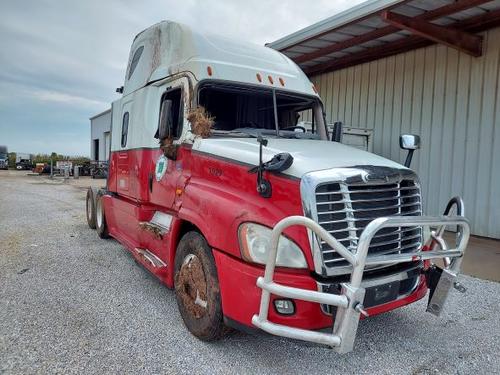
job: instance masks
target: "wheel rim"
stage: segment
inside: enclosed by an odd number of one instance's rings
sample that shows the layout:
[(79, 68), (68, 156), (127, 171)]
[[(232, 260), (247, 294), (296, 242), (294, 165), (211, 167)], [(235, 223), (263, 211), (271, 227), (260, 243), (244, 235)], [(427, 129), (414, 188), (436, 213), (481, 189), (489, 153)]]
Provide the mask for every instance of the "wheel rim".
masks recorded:
[(208, 307), (207, 286), (205, 275), (201, 261), (195, 254), (188, 254), (184, 259), (181, 267), (176, 277), (176, 291), (186, 310), (195, 318), (199, 319), (206, 315)]
[(103, 215), (101, 202), (100, 199), (97, 201), (96, 210), (96, 218), (97, 226), (100, 227), (102, 226), (103, 219)]

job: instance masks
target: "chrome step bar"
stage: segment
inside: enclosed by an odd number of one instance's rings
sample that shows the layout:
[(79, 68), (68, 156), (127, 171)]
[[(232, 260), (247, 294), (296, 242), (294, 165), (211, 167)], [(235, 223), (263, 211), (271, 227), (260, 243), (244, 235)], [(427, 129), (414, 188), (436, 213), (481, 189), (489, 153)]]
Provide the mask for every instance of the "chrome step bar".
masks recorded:
[[(469, 222), (463, 216), (463, 201), (459, 198), (453, 198), (448, 205), (444, 216), (435, 217), (425, 216), (398, 216), (377, 218), (369, 223), (361, 234), (357, 248), (351, 252), (316, 222), (309, 218), (301, 216), (290, 216), (278, 222), (272, 231), (268, 258), (266, 263), (264, 277), (257, 278), (257, 285), (262, 291), (259, 312), (252, 317), (252, 323), (258, 328), (275, 335), (332, 346), (339, 353), (346, 353), (352, 351), (357, 331), (360, 313), (366, 314), (363, 305), (365, 290), (361, 285), (365, 266), (370, 265), (390, 264), (444, 258), (447, 265), (442, 272), (442, 276), (434, 287), (428, 310), (436, 315), (440, 313), (447, 296), (459, 271), (470, 234)], [(345, 260), (353, 266), (350, 281), (341, 284), (341, 293), (337, 295), (281, 285), (273, 281), (279, 238), (285, 229), (294, 225), (305, 226), (327, 243)], [(334, 322), (332, 334), (307, 330), (270, 322), (268, 317), (271, 294), (284, 297), (330, 305), (338, 307)], [(409, 253), (369, 256), (368, 251), (371, 241), (380, 229), (393, 227), (409, 227), (418, 226), (439, 227), (423, 251), (417, 251)], [(442, 237), (445, 226), (455, 225), (459, 228), (455, 248), (448, 249)], [(447, 216), (452, 205), (457, 205), (457, 216)]]
[(135, 248), (134, 250), (137, 255), (141, 257), (149, 263), (152, 267), (157, 268), (167, 267), (167, 264), (150, 251), (148, 249), (140, 248)]

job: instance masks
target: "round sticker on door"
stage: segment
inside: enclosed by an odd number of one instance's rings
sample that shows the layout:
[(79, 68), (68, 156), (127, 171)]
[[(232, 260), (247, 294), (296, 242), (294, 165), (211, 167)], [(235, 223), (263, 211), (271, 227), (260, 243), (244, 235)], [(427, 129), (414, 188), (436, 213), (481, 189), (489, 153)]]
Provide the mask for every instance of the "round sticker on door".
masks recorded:
[(158, 159), (156, 163), (155, 171), (156, 179), (158, 182), (162, 179), (165, 174), (167, 169), (168, 159), (163, 155), (158, 158)]

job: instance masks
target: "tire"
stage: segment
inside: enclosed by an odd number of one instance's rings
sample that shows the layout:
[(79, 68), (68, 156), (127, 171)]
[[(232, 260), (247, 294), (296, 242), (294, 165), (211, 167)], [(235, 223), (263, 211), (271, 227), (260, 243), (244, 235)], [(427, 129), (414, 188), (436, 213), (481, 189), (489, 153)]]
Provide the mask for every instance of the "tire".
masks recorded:
[(203, 341), (214, 341), (220, 339), (227, 333), (228, 329), (223, 322), (223, 313), (217, 272), (211, 249), (202, 235), (194, 230), (184, 235), (178, 245), (175, 257), (175, 273), (174, 284), (178, 308), (185, 325), (192, 334)]
[(96, 211), (95, 196), (94, 192), (90, 186), (87, 191), (86, 200), (86, 214), (88, 226), (92, 229), (96, 229)]
[(106, 219), (104, 207), (102, 203), (102, 198), (104, 194), (100, 190), (96, 196), (95, 214), (96, 218), (96, 228), (98, 236), (102, 239), (106, 239), (110, 237), (108, 230)]

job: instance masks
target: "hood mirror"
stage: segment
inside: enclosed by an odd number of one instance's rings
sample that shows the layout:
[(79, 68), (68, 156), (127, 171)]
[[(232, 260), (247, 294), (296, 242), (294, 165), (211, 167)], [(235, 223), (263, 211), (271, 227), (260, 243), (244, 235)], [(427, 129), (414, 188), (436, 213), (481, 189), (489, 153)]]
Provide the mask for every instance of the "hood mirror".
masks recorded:
[(418, 135), (408, 134), (404, 134), (400, 136), (399, 141), (401, 149), (408, 150), (408, 152), (404, 165), (408, 168), (410, 167), (414, 151), (420, 148), (420, 138)]
[(270, 181), (265, 178), (264, 171), (267, 171), (275, 173), (279, 173), (291, 167), (293, 163), (293, 156), (288, 153), (281, 153), (274, 155), (272, 159), (264, 163), (262, 159), (262, 148), (268, 145), (268, 140), (259, 135), (257, 141), (259, 144), (259, 165), (248, 170), (249, 173), (257, 173), (257, 191), (263, 198), (270, 198), (272, 194), (272, 187)]
[(402, 135), (401, 135), (399, 140), (400, 144), (400, 147), (405, 150), (415, 150), (420, 148), (420, 138), (418, 135), (408, 134), (404, 134)]

